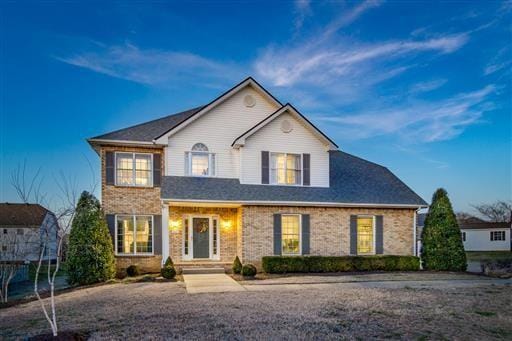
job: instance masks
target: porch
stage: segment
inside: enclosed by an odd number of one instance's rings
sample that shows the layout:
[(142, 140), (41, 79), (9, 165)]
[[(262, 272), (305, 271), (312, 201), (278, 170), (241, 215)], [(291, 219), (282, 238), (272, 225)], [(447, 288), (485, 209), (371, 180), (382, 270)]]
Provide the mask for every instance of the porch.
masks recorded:
[(216, 206), (197, 203), (172, 203), (163, 205), (162, 214), (162, 226), (163, 242), (162, 248), (163, 262), (170, 255), (176, 267), (181, 269), (186, 268), (222, 268), (229, 270), (235, 257), (241, 254), (241, 207), (233, 205)]

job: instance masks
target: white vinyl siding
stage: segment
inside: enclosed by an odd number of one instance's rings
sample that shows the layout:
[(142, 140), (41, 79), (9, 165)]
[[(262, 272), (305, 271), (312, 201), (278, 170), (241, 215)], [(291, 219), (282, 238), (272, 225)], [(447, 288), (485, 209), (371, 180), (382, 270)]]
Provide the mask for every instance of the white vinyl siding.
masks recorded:
[[(284, 113), (273, 121), (262, 128), (247, 139), (245, 146), (241, 148), (241, 162), (240, 179), (241, 183), (250, 184), (261, 184), (261, 151), (280, 152), (294, 154), (310, 154), (310, 185), (318, 187), (329, 187), (329, 154), (326, 147), (309, 129), (305, 127), (290, 114)], [(281, 122), (287, 120), (292, 124), (293, 130), (287, 134), (281, 131)]]
[[(277, 106), (271, 103), (251, 87), (247, 87), (235, 94), (206, 114), (169, 138), (168, 145), (165, 149), (166, 160), (165, 175), (178, 176), (185, 176), (185, 152), (190, 152), (192, 146), (198, 142), (205, 144), (211, 153), (215, 153), (216, 177), (227, 178), (239, 178), (240, 161), (239, 156), (239, 150), (234, 149), (230, 146), (236, 138), (276, 110)], [(244, 97), (249, 94), (255, 98), (256, 104), (252, 107), (246, 107), (243, 102)]]
[[(463, 240), (463, 244), (466, 251), (510, 251), (510, 229), (497, 228), (495, 229), (462, 229), (461, 232), (465, 234), (465, 240)], [(499, 232), (500, 239), (503, 233), (505, 236), (504, 240), (491, 240), (491, 236), (493, 235), (493, 232)], [(494, 237), (498, 235), (497, 233), (494, 233)]]

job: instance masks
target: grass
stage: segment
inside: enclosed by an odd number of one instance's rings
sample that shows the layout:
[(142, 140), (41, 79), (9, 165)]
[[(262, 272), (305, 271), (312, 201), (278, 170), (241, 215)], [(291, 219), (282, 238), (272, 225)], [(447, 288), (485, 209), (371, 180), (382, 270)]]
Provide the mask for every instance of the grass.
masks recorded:
[(508, 259), (512, 260), (512, 252), (508, 251), (467, 251), (466, 254), (468, 260), (471, 261), (494, 260), (504, 260)]

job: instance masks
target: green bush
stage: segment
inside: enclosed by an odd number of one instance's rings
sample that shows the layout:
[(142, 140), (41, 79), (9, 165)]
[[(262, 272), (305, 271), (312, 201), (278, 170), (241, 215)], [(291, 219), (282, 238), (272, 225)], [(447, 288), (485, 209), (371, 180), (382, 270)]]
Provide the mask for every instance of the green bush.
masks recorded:
[(166, 260), (165, 264), (164, 262), (164, 266), (161, 270), (161, 276), (167, 279), (174, 279), (176, 275), (176, 271), (174, 267), (174, 264), (170, 256)]
[(262, 262), (263, 270), (268, 273), (293, 273), (338, 272), (361, 271), (415, 271), (419, 270), (419, 258), (412, 256), (377, 255), (373, 256), (296, 256), (292, 257), (280, 256), (271, 256), (263, 257)]
[(127, 275), (130, 277), (134, 277), (139, 275), (140, 273), (138, 266), (133, 264), (129, 266), (128, 266), (126, 270)]
[(106, 281), (113, 278), (115, 274), (115, 260), (112, 240), (102, 211), (98, 199), (91, 194), (84, 191), (81, 195), (77, 205), (75, 215), (72, 222), (66, 263), (69, 283), (73, 285), (80, 284), (80, 285), (89, 284)]
[(244, 264), (242, 267), (241, 274), (246, 277), (253, 277), (256, 275), (257, 271), (256, 267), (252, 264)]
[(238, 256), (237, 255), (233, 263), (232, 268), (234, 274), (240, 274), (242, 270), (242, 264)]
[(422, 234), (422, 247), (421, 256), (424, 268), (428, 270), (445, 271), (465, 271), (467, 266), (466, 255), (464, 249), (460, 230), (448, 196), (446, 191), (441, 188), (434, 193), (430, 207), (426, 217)]

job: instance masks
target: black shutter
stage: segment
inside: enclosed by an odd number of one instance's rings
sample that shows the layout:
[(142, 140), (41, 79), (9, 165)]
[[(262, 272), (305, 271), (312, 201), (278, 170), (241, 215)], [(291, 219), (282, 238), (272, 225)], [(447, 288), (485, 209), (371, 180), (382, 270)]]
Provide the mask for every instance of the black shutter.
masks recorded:
[(114, 246), (114, 250), (116, 250), (115, 241), (115, 223), (116, 225), (115, 219), (115, 215), (111, 214), (107, 214), (106, 217), (106, 219), (108, 227), (111, 237), (113, 246)]
[(302, 255), (306, 255), (310, 253), (310, 215), (308, 214), (304, 214), (300, 217), (302, 217)]
[(106, 151), (105, 154), (106, 176), (106, 184), (109, 185), (114, 185), (115, 181), (115, 173), (114, 175), (115, 169), (114, 165), (115, 161), (115, 153), (111, 151)]
[(281, 255), (282, 248), (282, 244), (281, 223), (281, 214), (274, 214), (273, 218), (274, 242), (274, 255)]
[(154, 245), (153, 250), (155, 255), (161, 255), (162, 253), (162, 216), (160, 215), (154, 215), (153, 218), (154, 226), (153, 231), (153, 235)]
[(306, 186), (310, 186), (310, 154), (303, 154), (303, 185)]
[(161, 163), (161, 154), (153, 154), (153, 186), (156, 187), (160, 187), (161, 183), (161, 168), (162, 170)]
[(375, 231), (376, 235), (375, 238), (376, 244), (376, 254), (383, 254), (383, 216), (381, 215), (377, 215), (376, 218), (376, 224)]
[(267, 151), (262, 151), (261, 154), (261, 178), (262, 184), (269, 184), (269, 152)]
[(353, 255), (357, 255), (357, 216), (355, 215), (351, 215), (350, 218), (350, 254)]

